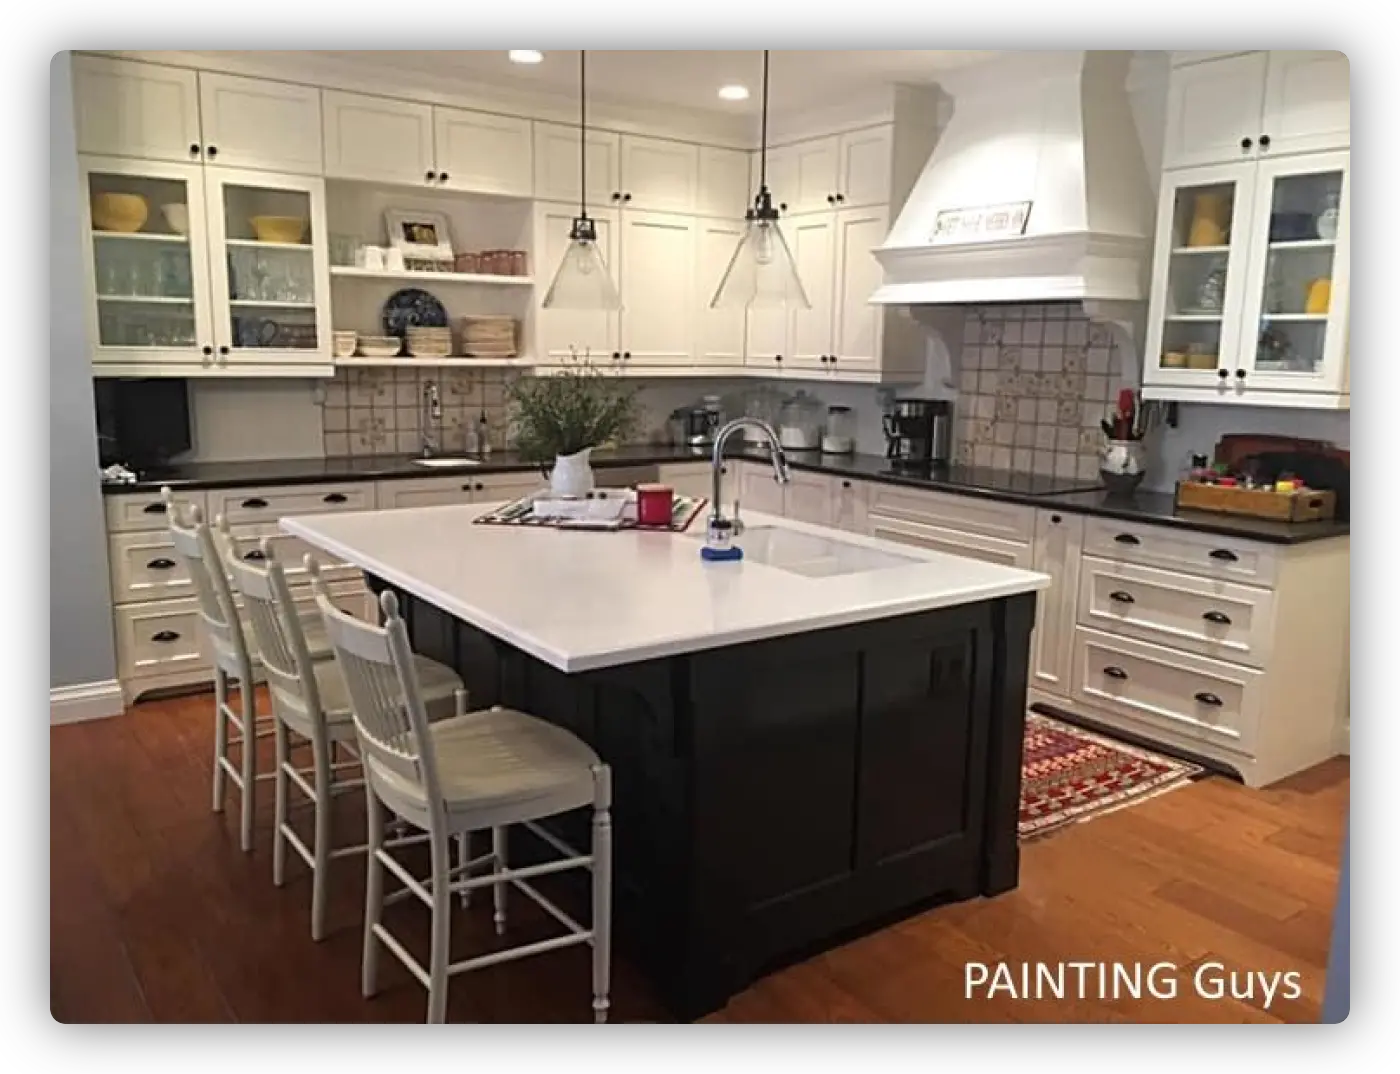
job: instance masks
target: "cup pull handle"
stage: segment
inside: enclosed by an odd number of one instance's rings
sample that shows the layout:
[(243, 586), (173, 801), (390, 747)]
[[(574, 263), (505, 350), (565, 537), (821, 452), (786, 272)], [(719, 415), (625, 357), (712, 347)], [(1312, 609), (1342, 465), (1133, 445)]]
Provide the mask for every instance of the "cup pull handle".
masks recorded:
[(148, 569), (155, 570), (169, 570), (176, 566), (176, 562), (168, 558), (161, 557), (149, 561), (146, 565)]
[(1231, 625), (1232, 621), (1230, 617), (1224, 613), (1212, 610), (1203, 613), (1203, 619), (1214, 624), (1225, 625)]
[(1115, 541), (1121, 544), (1135, 546), (1141, 543), (1140, 539), (1135, 535), (1127, 533), (1122, 533), (1115, 536)]
[(144, 513), (153, 514), (164, 514), (168, 511), (166, 505), (161, 502), (147, 504), (143, 509)]
[(1215, 707), (1220, 707), (1224, 704), (1221, 699), (1213, 693), (1203, 691), (1197, 692), (1194, 696), (1196, 701), (1204, 705)]
[(333, 492), (323, 497), (323, 502), (330, 504), (338, 504), (347, 502), (348, 498), (345, 494)]
[(269, 505), (265, 499), (258, 497), (254, 497), (243, 500), (241, 506), (245, 508), (256, 509), (266, 508)]
[(1217, 560), (1225, 562), (1237, 562), (1239, 557), (1236, 553), (1227, 549), (1216, 549), (1209, 552), (1210, 557)]
[(163, 630), (151, 635), (151, 641), (159, 643), (170, 643), (179, 639), (180, 635), (177, 631)]
[(1110, 599), (1116, 602), (1124, 604), (1134, 604), (1135, 600), (1132, 595), (1124, 591), (1114, 591), (1109, 594)]
[(259, 549), (253, 549), (241, 556), (245, 561), (254, 562), (265, 561), (266, 555)]
[(1128, 673), (1121, 668), (1116, 666), (1108, 666), (1103, 669), (1103, 673), (1108, 677), (1119, 680), (1126, 680), (1128, 677)]

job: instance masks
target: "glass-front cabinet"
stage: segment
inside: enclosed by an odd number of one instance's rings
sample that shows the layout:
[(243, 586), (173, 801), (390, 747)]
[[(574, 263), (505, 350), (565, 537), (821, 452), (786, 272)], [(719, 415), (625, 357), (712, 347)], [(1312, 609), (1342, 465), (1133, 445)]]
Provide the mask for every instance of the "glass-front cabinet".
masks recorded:
[(311, 375), (331, 372), (328, 258), (321, 179), (233, 171), (199, 165), (85, 157), (81, 163), (87, 243), (88, 318), (96, 375)]
[(1349, 405), (1347, 330), (1349, 258), (1349, 153), (1336, 151), (1168, 172), (1163, 175), (1143, 386), (1148, 397), (1342, 407)]

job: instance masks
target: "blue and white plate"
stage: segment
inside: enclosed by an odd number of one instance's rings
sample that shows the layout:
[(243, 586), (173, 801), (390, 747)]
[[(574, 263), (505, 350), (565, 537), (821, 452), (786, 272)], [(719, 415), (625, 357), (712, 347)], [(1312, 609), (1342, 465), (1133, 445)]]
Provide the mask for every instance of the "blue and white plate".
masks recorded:
[(421, 289), (407, 288), (396, 292), (386, 301), (382, 316), (382, 322), (386, 334), (403, 338), (409, 326), (449, 327), (448, 316), (442, 304), (431, 294)]

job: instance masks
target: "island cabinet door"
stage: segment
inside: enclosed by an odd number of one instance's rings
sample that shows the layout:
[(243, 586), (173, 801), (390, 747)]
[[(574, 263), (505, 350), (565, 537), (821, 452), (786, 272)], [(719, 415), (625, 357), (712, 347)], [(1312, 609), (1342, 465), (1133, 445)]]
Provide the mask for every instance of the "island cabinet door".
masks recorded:
[(866, 874), (876, 890), (898, 891), (931, 875), (945, 876), (951, 886), (969, 882), (982, 845), (987, 768), (989, 711), (992, 703), (993, 637), (990, 605), (982, 604), (896, 621), (903, 628), (863, 650), (854, 864), (857, 874)]

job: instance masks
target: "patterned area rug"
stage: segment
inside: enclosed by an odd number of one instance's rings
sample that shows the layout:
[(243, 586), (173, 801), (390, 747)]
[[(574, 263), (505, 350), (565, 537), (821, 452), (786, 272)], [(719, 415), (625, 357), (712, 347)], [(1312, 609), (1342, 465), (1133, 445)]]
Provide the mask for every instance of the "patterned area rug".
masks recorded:
[(1199, 766), (1123, 743), (1032, 711), (1027, 714), (1019, 826), (1021, 840), (1039, 837), (1064, 826), (1136, 804), (1189, 783), (1205, 771)]

